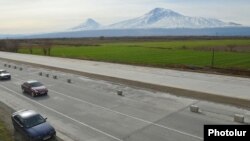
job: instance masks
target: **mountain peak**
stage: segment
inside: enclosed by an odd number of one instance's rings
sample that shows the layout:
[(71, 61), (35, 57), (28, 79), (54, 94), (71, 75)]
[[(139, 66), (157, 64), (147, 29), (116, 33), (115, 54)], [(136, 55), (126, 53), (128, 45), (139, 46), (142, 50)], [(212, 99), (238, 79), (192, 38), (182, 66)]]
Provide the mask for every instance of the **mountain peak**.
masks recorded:
[(71, 29), (74, 30), (93, 30), (98, 29), (101, 25), (97, 22), (91, 18), (88, 18), (85, 22)]
[(181, 17), (182, 15), (169, 9), (161, 8), (156, 8), (147, 13), (143, 16), (140, 18), (144, 20), (143, 21), (142, 23), (148, 24), (152, 24), (159, 21), (160, 20), (164, 19), (165, 18), (170, 18)]
[(88, 18), (85, 22), (85, 23), (94, 24), (98, 24), (96, 21), (91, 18)]
[(172, 10), (163, 8), (156, 8), (152, 9), (149, 13), (156, 13), (169, 12), (174, 12)]
[(148, 13), (145, 15), (150, 15), (155, 16), (159, 15), (164, 16), (180, 16), (182, 15), (169, 9), (161, 8), (156, 8), (152, 10)]

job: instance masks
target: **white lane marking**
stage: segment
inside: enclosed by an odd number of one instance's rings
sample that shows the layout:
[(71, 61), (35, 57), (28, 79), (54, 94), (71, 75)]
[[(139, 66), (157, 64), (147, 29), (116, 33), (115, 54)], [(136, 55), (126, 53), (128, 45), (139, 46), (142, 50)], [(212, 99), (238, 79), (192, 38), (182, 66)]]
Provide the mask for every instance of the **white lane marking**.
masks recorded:
[(16, 81), (15, 82), (11, 82), (16, 85), (21, 85), (22, 83), (23, 82)]
[[(194, 135), (181, 131), (159, 124), (149, 121), (139, 118), (137, 118), (137, 117), (122, 113), (108, 108), (95, 104), (81, 99), (70, 96), (56, 91), (51, 89), (48, 90), (51, 91), (55, 93), (69, 98), (80, 102), (86, 103), (88, 104), (99, 108), (108, 111), (118, 114), (132, 118), (145, 123), (160, 127), (168, 130), (182, 134), (188, 136), (202, 140), (203, 140), (203, 138), (198, 136)], [(20, 80), (22, 79), (15, 78), (15, 79)]]
[[(20, 85), (24, 83), (24, 82), (28, 80), (24, 80), (16, 77), (14, 78), (12, 78), (20, 81), (21, 81), (20, 84)], [(55, 85), (53, 84), (49, 84), (45, 86), (49, 87), (53, 87)], [(15, 82), (12, 83), (15, 84)]]
[(52, 89), (48, 89), (51, 91), (58, 94), (69, 98), (80, 102), (86, 103), (88, 104), (99, 108), (102, 109), (118, 114), (125, 116), (141, 121), (145, 123), (150, 124), (166, 129), (179, 133), (185, 135), (195, 138), (202, 140), (203, 140), (203, 138), (181, 131), (168, 127), (152, 122), (139, 118), (126, 114), (113, 110), (110, 109), (96, 104), (89, 102), (88, 102), (84, 100), (80, 99), (70, 96), (67, 95), (53, 90)]
[(81, 122), (75, 119), (60, 112), (54, 109), (44, 105), (36, 101), (30, 99), (22, 95), (21, 95), (15, 91), (10, 89), (6, 87), (1, 84), (0, 83), (0, 87), (1, 87), (21, 97), (22, 97), (27, 100), (34, 103), (39, 105), (58, 114), (67, 118), (73, 121), (89, 128), (93, 130), (103, 134), (109, 137), (119, 141), (123, 141), (123, 140), (116, 137), (105, 132), (98, 129), (87, 124), (83, 122)]

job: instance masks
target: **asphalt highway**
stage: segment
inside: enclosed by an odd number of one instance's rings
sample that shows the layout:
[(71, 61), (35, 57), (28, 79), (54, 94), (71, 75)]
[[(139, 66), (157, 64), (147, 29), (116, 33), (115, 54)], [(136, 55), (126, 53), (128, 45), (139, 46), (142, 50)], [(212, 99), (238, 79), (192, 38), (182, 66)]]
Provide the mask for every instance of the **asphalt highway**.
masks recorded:
[(250, 79), (246, 78), (209, 74), (190, 72), (156, 68), (136, 66), (92, 61), (73, 59), (53, 57), (32, 55), (26, 54), (11, 53), (5, 52), (0, 52), (0, 58), (8, 59), (18, 61), (35, 64), (66, 70), (81, 72), (88, 74), (96, 75), (113, 78), (112, 82), (113, 81), (119, 79), (130, 81), (136, 81), (135, 85), (141, 85), (148, 84), (155, 89), (166, 89), (165, 93), (166, 92), (170, 92), (177, 95), (182, 96), (192, 97), (199, 98), (208, 99), (212, 101), (218, 101), (243, 106), (250, 107)]
[[(163, 93), (146, 89), (138, 88), (101, 80), (89, 78), (77, 75), (40, 68), (36, 68), (22, 64), (17, 64), (0, 60), (0, 69), (7, 69), (12, 75), (12, 81), (0, 81), (0, 100), (9, 106), (16, 110), (25, 109), (31, 109), (41, 113), (43, 116), (48, 117), (48, 121), (57, 129), (58, 136), (68, 141), (72, 140), (77, 141), (184, 141), (198, 141), (203, 140), (203, 124), (240, 124), (233, 121), (234, 114), (241, 114), (245, 115), (245, 124), (250, 124), (250, 113), (249, 109), (245, 109), (232, 106), (193, 99), (178, 97), (167, 93)], [(29, 80), (38, 80), (45, 84), (49, 90), (48, 96), (38, 97), (34, 98), (26, 94), (22, 93), (20, 86), (23, 82)], [(189, 107), (194, 104), (201, 108), (201, 113), (194, 113), (190, 112)], [(117, 90), (123, 91), (124, 96), (117, 95)], [(4, 67), (4, 64), (10, 64), (12, 67)], [(67, 83), (67, 79), (71, 79), (73, 83)], [(58, 76), (58, 79), (53, 79), (54, 74)], [(18, 70), (21, 66), (24, 70)], [(18, 66), (15, 70), (13, 66)], [(47, 78), (45, 74), (50, 74)], [(43, 75), (39, 76), (40, 71)]]

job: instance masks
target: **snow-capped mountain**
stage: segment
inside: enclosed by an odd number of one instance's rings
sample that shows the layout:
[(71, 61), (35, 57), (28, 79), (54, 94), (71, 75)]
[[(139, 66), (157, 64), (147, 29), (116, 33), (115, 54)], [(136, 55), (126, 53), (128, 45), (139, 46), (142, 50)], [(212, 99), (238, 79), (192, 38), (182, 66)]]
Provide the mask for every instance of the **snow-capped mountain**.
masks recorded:
[(100, 28), (101, 26), (99, 23), (94, 20), (90, 18), (88, 19), (83, 23), (77, 26), (72, 28), (71, 30), (96, 30)]
[(241, 27), (241, 25), (237, 23), (229, 22), (229, 23), (221, 21), (221, 20), (211, 18), (195, 17), (186, 16), (171, 10), (162, 8), (156, 8), (142, 16), (117, 23), (105, 26), (102, 26), (98, 23), (92, 19), (89, 19), (84, 23), (78, 26), (73, 28), (73, 30), (78, 30), (80, 31), (85, 30), (89, 30), (110, 29), (144, 29), (161, 28), (165, 28), (169, 29), (174, 28), (195, 28), (193, 29), (202, 28), (211, 28), (232, 27)]
[(148, 28), (208, 28), (221, 27), (240, 26), (240, 24), (232, 23), (228, 23), (221, 21), (217, 19), (207, 18), (197, 17), (193, 17), (185, 16), (183, 15), (168, 9), (160, 8), (156, 8), (151, 11), (140, 17), (124, 21), (108, 26), (109, 28), (114, 29), (112, 28), (119, 29)]

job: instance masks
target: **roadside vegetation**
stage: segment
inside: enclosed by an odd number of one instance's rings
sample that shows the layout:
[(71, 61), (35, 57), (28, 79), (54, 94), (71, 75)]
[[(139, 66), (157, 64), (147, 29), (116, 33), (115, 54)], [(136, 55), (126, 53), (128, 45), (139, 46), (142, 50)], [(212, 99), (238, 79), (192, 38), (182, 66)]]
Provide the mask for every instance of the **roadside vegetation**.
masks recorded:
[(9, 133), (9, 129), (8, 131), (7, 129), (1, 119), (0, 122), (0, 141), (12, 141), (12, 136), (10, 132)]
[(0, 141), (12, 141), (14, 140), (13, 135), (13, 130), (12, 128), (10, 116), (13, 111), (7, 106), (1, 102), (0, 103)]
[(73, 58), (109, 62), (129, 64), (158, 67), (167, 68), (195, 69), (224, 69), (236, 71), (245, 71), (250, 72), (250, 38), (234, 38), (212, 37), (159, 37), (117, 38), (109, 38), (101, 37), (99, 38), (67, 39), (59, 39), (23, 40), (19, 41), (19, 45), (17, 52), (26, 54), (47, 55), (51, 56)]

